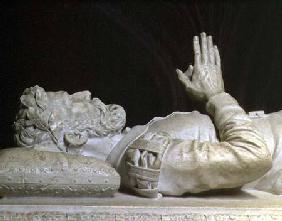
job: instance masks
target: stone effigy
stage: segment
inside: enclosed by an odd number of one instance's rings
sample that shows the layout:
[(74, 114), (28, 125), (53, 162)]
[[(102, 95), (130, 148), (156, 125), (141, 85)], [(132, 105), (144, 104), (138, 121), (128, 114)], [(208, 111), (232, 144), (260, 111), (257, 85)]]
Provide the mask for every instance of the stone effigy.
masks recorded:
[[(146, 125), (141, 125), (122, 131), (125, 125), (125, 110), (119, 105), (106, 105), (97, 98), (92, 99), (89, 91), (80, 92), (70, 95), (66, 92), (47, 92), (38, 86), (26, 89), (21, 98), (21, 107), (15, 122), (15, 137), (17, 145), (32, 148), (36, 151), (57, 151), (65, 152), (64, 157), (71, 158), (70, 162), (80, 155), (81, 159), (99, 159), (107, 167), (113, 166), (121, 177), (121, 188), (132, 191), (138, 195), (151, 198), (155, 198), (161, 195), (169, 195), (178, 196), (188, 193), (198, 193), (221, 189), (232, 189), (244, 186), (278, 194), (282, 193), (280, 153), (282, 148), (279, 140), (282, 122), (280, 112), (269, 114), (258, 112), (247, 114), (233, 97), (225, 92), (222, 76), (220, 56), (217, 47), (213, 45), (212, 37), (201, 33), (201, 43), (196, 35), (193, 40), (194, 52), (194, 66), (190, 65), (187, 71), (183, 72), (177, 69), (178, 76), (190, 96), (204, 103), (210, 116), (201, 114), (197, 111), (184, 113), (176, 112), (164, 118), (155, 118)], [(117, 186), (117, 179), (113, 179), (113, 183), (108, 183)], [(215, 126), (220, 134), (218, 138)]]
[[(219, 52), (213, 44), (211, 36), (201, 33), (201, 43), (198, 37), (194, 37), (194, 66), (190, 65), (186, 72), (177, 70), (178, 76), (190, 96), (197, 99), (205, 104), (209, 116), (198, 112), (175, 112), (165, 117), (156, 117), (147, 124), (124, 129), (126, 117), (124, 109), (118, 105), (106, 105), (96, 97), (92, 99), (89, 91), (78, 92), (71, 95), (64, 91), (54, 92), (47, 92), (42, 88), (37, 86), (26, 89), (21, 97), (21, 105), (15, 121), (15, 140), (18, 147), (0, 150), (0, 196), (7, 196), (0, 199), (0, 220), (128, 220), (191, 220), (195, 221), (236, 220), (282, 220), (282, 214), (282, 173), (282, 146), (281, 139), (282, 111), (265, 115), (263, 111), (247, 113), (243, 110), (235, 99), (224, 91)], [(114, 196), (110, 198), (91, 198), (95, 196)], [(115, 193), (120, 189), (128, 193)], [(159, 199), (163, 194), (171, 196)], [(127, 192), (134, 193), (141, 197), (133, 196)], [(152, 200), (143, 197), (158, 199)]]

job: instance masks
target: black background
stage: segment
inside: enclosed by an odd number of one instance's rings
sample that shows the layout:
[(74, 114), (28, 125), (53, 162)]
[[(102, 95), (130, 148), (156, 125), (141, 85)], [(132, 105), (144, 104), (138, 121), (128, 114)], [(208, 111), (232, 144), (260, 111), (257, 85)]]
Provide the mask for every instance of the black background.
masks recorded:
[(114, 103), (122, 105), (127, 110), (127, 126), (146, 123), (155, 116), (164, 116), (174, 111), (191, 111), (197, 108), (204, 112), (203, 108), (188, 98), (175, 73), (176, 68), (184, 69), (193, 62), (192, 37), (203, 31), (214, 36), (214, 40), (220, 49), (226, 91), (232, 94), (247, 111), (261, 110), (272, 112), (282, 109), (281, 92), (282, 76), (282, 1), (245, 1), (128, 1), (120, 3), (107, 1), (33, 1), (1, 2), (0, 28), (1, 94), (1, 125), (0, 138), (2, 147), (13, 145), (13, 122), (19, 103), (19, 98), (24, 89), (37, 84), (44, 87), (46, 91), (66, 90), (70, 93), (87, 89), (91, 91), (94, 97), (98, 97), (105, 103)]

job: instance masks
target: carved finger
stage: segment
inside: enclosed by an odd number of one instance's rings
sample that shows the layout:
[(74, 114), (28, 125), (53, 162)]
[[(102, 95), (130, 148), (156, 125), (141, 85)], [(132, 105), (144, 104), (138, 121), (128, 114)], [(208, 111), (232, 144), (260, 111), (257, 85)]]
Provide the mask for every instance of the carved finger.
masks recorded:
[(187, 78), (191, 78), (192, 76), (193, 71), (193, 67), (194, 66), (190, 65), (189, 66), (186, 72), (185, 71), (186, 75), (187, 76), (189, 77)]
[(193, 66), (191, 65), (189, 65), (188, 70), (187, 68), (186, 72), (184, 72), (185, 75), (190, 79), (191, 79), (193, 71)]
[(154, 163), (154, 164), (153, 168), (158, 169), (160, 168), (161, 164), (161, 158), (162, 158), (160, 154), (157, 154), (157, 157)]
[(215, 59), (215, 63), (220, 69), (221, 67), (221, 62), (219, 52), (217, 46), (214, 46)]
[(202, 61), (203, 63), (207, 63), (208, 59), (208, 55), (207, 44), (207, 40), (206, 35), (203, 31), (203, 33), (201, 33), (201, 43)]
[(208, 47), (209, 61), (211, 64), (215, 64), (214, 50), (212, 36), (208, 36)]
[(127, 160), (133, 164), (133, 165), (138, 166), (139, 160), (141, 155), (139, 150), (135, 149), (136, 150), (128, 150), (127, 153)]
[(201, 60), (201, 54), (199, 40), (198, 36), (194, 36), (193, 41), (194, 57), (194, 66), (199, 65)]
[(137, 148), (135, 152), (134, 151), (134, 156), (133, 161), (135, 166), (138, 166), (139, 164), (139, 160), (141, 156), (141, 154), (139, 150)]
[(147, 156), (148, 152), (147, 151), (143, 151), (143, 153), (141, 155), (140, 162), (140, 166), (146, 168), (148, 167)]
[(177, 69), (176, 70), (178, 77), (178, 79), (184, 84), (186, 88), (190, 88), (192, 87), (192, 83), (188, 77), (188, 76), (185, 75), (181, 70)]
[(152, 153), (149, 153), (148, 156), (148, 164), (149, 168), (153, 168), (154, 163), (156, 158)]

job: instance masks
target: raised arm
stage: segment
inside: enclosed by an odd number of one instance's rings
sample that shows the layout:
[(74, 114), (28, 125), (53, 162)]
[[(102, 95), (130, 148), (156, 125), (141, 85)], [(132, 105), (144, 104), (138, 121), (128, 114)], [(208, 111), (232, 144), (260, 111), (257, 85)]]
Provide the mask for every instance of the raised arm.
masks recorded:
[[(158, 192), (168, 195), (181, 195), (187, 192), (194, 193), (215, 189), (232, 188), (239, 187), (258, 178), (268, 171), (271, 167), (272, 159), (265, 142), (245, 112), (239, 105), (235, 99), (225, 92), (222, 78), (219, 53), (217, 47), (213, 45), (211, 36), (207, 37), (205, 33), (201, 33), (201, 46), (198, 37), (194, 37), (194, 49), (195, 59), (194, 66), (189, 66), (188, 70), (184, 72), (177, 70), (178, 76), (180, 80), (184, 85), (189, 95), (205, 103), (207, 111), (213, 118), (220, 135), (220, 142), (202, 142), (198, 140), (189, 140), (175, 139), (160, 130), (152, 134), (148, 132), (139, 136), (134, 141), (130, 141), (123, 159), (118, 167), (120, 173), (122, 178), (122, 184), (136, 193), (143, 196), (150, 197), (158, 197)], [(187, 127), (191, 130), (199, 130), (199, 128)], [(195, 118), (195, 121), (200, 120)]]
[[(199, 192), (212, 189), (229, 188), (238, 187), (246, 183), (254, 180), (258, 178), (268, 171), (271, 167), (271, 156), (265, 142), (245, 112), (239, 105), (236, 100), (227, 93), (224, 92), (224, 86), (222, 76), (219, 52), (216, 46), (213, 45), (211, 36), (206, 37), (206, 33), (201, 33), (201, 46), (197, 36), (193, 39), (195, 57), (194, 66), (190, 65), (187, 71), (183, 73), (182, 71), (177, 70), (178, 77), (185, 87), (189, 95), (205, 103), (207, 111), (213, 118), (220, 135), (220, 142), (217, 143), (193, 141), (185, 141), (177, 144), (173, 151), (181, 150), (186, 148), (190, 154), (187, 161), (193, 161), (193, 168), (187, 176), (190, 176), (192, 186), (188, 188), (190, 192)], [(167, 154), (167, 159), (162, 162), (170, 162), (172, 157), (178, 155), (172, 152)]]

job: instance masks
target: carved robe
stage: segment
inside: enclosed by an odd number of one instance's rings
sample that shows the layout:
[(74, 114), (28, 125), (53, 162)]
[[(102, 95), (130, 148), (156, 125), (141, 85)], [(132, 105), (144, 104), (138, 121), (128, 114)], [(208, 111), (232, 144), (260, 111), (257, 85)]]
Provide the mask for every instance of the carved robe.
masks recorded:
[[(226, 93), (221, 93), (211, 98), (206, 107), (208, 112), (212, 116), (219, 133), (220, 141), (217, 138), (215, 128), (209, 116), (201, 114), (195, 111), (190, 113), (174, 113), (164, 118), (155, 118), (145, 126), (138, 126), (133, 128), (117, 145), (109, 156), (108, 159), (121, 175), (123, 185), (132, 189), (139, 194), (151, 197), (150, 190), (155, 190), (166, 195), (181, 195), (185, 193), (196, 193), (216, 189), (235, 188), (260, 178), (262, 180), (252, 185), (258, 188), (265, 178), (261, 178), (272, 166), (272, 162), (279, 153), (277, 139), (279, 128), (275, 130), (271, 125), (278, 124), (273, 118), (279, 118), (282, 126), (282, 119), (279, 114), (273, 114), (259, 118), (255, 118), (251, 119), (239, 105), (236, 100)], [(157, 183), (157, 187), (155, 184), (156, 179), (147, 174), (155, 172), (146, 164), (142, 163), (140, 159), (132, 163), (132, 159), (128, 159), (128, 151), (131, 149), (140, 149), (140, 156), (151, 152), (153, 160), (157, 158), (155, 154), (159, 151), (151, 150), (154, 145), (150, 145), (150, 140), (146, 138), (148, 134), (157, 134), (161, 132), (169, 135), (169, 143), (162, 156)], [(269, 176), (273, 179), (273, 167), (265, 177)], [(136, 169), (136, 175), (131, 172), (130, 165)], [(146, 145), (150, 146), (149, 148), (140, 146), (142, 142)], [(148, 170), (142, 173), (142, 167)], [(151, 164), (152, 168), (156, 169), (153, 162)], [(147, 139), (148, 143), (139, 141)], [(265, 189), (265, 184), (261, 189)], [(154, 191), (153, 195), (156, 196)]]

